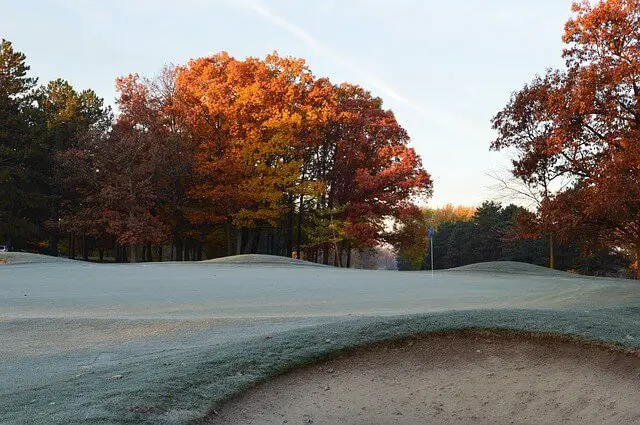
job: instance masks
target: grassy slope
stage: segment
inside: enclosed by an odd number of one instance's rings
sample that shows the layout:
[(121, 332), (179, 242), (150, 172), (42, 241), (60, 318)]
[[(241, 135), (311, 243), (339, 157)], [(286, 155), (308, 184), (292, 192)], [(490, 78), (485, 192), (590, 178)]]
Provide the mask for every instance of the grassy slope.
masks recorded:
[(0, 255), (0, 265), (5, 264), (15, 265), (22, 264), (39, 264), (62, 263), (74, 262), (74, 260), (70, 260), (65, 258), (21, 252), (2, 252)]

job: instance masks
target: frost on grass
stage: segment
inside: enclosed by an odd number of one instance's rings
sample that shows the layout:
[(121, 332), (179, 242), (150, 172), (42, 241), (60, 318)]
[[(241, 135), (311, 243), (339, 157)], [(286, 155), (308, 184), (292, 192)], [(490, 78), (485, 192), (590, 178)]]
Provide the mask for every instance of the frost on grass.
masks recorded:
[[(504, 310), (451, 312), (389, 318), (362, 318), (336, 321), (328, 324), (272, 333), (269, 340), (260, 335), (244, 341), (232, 341), (218, 346), (184, 347), (138, 357), (123, 357), (117, 361), (86, 367), (86, 373), (79, 376), (60, 376), (45, 385), (28, 391), (1, 395), (0, 404), (0, 423), (18, 417), (38, 423), (37, 417), (45, 417), (52, 423), (134, 424), (141, 423), (187, 423), (217, 407), (220, 403), (257, 383), (301, 365), (333, 356), (343, 351), (382, 341), (402, 338), (418, 334), (465, 329), (498, 329), (571, 335), (589, 340), (610, 341), (631, 349), (640, 347), (637, 341), (628, 339), (628, 335), (638, 335), (639, 308), (593, 310), (589, 312), (565, 311)], [(122, 375), (121, 379), (111, 379), (115, 374)], [(45, 404), (55, 400), (55, 405)]]
[(0, 264), (45, 264), (68, 263), (72, 263), (76, 261), (63, 258), (44, 255), (19, 252), (4, 252), (0, 254)]
[(320, 267), (328, 267), (324, 265), (302, 260), (294, 259), (286, 257), (272, 255), (254, 254), (243, 254), (241, 255), (237, 255), (201, 261), (201, 263), (223, 264), (256, 265), (301, 266)]
[(630, 349), (640, 348), (640, 287), (637, 282), (612, 279), (587, 279), (526, 273), (438, 272), (432, 280), (430, 273), (378, 272), (319, 268), (240, 263), (188, 263), (121, 265), (99, 265), (76, 262), (37, 265), (7, 266), (0, 269), (0, 337), (5, 343), (0, 348), (5, 367), (0, 369), (0, 423), (105, 424), (193, 423), (230, 397), (260, 382), (290, 369), (364, 345), (419, 334), (464, 329), (500, 329), (561, 334), (615, 343)]

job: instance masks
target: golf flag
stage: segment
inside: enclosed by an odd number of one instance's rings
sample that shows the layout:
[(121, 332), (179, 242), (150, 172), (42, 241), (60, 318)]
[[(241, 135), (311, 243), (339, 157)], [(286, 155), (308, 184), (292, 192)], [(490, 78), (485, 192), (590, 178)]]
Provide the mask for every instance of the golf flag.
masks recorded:
[(430, 244), (429, 257), (430, 255), (431, 265), (431, 270), (432, 280), (434, 277), (434, 261), (433, 248), (433, 244), (434, 230), (432, 226), (429, 226), (428, 233), (429, 240)]

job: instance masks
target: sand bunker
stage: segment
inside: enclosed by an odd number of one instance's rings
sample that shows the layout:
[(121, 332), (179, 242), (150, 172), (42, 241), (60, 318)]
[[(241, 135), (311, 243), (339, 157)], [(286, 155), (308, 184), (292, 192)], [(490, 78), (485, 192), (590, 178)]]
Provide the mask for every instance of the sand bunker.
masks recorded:
[(640, 358), (638, 353), (631, 354), (548, 337), (484, 332), (464, 332), (454, 334), (433, 336), (382, 344), (354, 352), (326, 362), (297, 370), (260, 385), (222, 407), (207, 419), (206, 424), (363, 424), (582, 424), (640, 424)]

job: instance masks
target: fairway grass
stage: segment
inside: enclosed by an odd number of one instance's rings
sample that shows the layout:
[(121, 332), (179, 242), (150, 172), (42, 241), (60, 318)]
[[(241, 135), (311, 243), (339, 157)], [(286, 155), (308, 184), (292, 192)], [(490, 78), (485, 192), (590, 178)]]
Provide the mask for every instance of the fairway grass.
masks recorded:
[(469, 329), (488, 329), (570, 336), (632, 351), (640, 349), (640, 285), (633, 281), (524, 273), (462, 270), (436, 273), (434, 280), (426, 273), (377, 272), (270, 264), (188, 263), (121, 265), (96, 265), (66, 261), (55, 264), (12, 264), (0, 267), (0, 355), (0, 424), (195, 424), (231, 397), (284, 372), (364, 346), (421, 335)]

